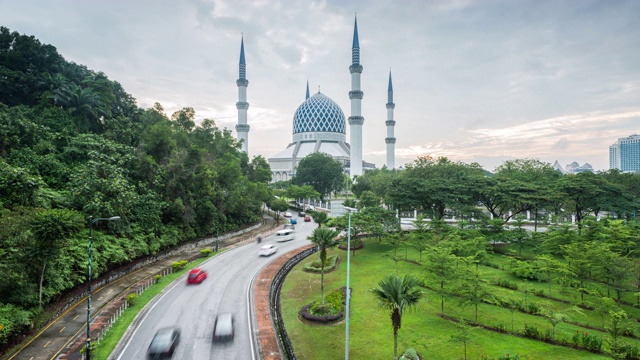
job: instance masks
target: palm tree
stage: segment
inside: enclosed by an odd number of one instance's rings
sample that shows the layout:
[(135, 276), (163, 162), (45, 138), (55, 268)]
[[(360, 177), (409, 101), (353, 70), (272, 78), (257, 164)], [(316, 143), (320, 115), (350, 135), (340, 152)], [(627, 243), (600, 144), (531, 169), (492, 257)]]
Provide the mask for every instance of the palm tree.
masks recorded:
[(338, 235), (338, 231), (325, 227), (319, 227), (315, 228), (312, 234), (308, 239), (312, 242), (319, 247), (319, 252), (321, 264), (321, 287), (322, 305), (324, 305), (324, 269), (327, 255), (326, 250), (335, 246), (335, 239)]
[(318, 227), (320, 227), (328, 221), (328, 215), (326, 212), (322, 211), (308, 211), (308, 215), (309, 213), (313, 219), (318, 225)]
[(419, 287), (420, 281), (417, 277), (407, 274), (402, 278), (397, 275), (393, 274), (387, 276), (379, 282), (379, 288), (369, 290), (374, 294), (378, 300), (381, 308), (391, 311), (391, 318), (394, 335), (394, 360), (397, 360), (397, 335), (401, 325), (402, 315), (404, 311), (415, 307), (424, 294)]

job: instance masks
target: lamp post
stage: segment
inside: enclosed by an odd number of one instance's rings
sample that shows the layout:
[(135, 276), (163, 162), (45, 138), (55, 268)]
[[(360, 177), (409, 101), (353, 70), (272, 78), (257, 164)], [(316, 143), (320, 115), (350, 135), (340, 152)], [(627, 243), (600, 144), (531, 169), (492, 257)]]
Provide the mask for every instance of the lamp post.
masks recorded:
[(347, 259), (346, 292), (346, 318), (345, 341), (345, 360), (349, 360), (349, 325), (350, 303), (350, 250), (351, 228), (351, 213), (358, 210), (353, 208), (348, 207), (344, 207), (348, 212), (348, 234), (347, 255)]
[(87, 282), (88, 286), (87, 309), (87, 327), (86, 350), (86, 359), (89, 360), (91, 359), (91, 341), (90, 332), (91, 300), (91, 288), (92, 266), (92, 260), (91, 256), (92, 246), (92, 229), (93, 225), (99, 221), (112, 221), (120, 219), (120, 216), (115, 216), (108, 218), (97, 218), (93, 219), (92, 217), (89, 218), (90, 232), (88, 244), (88, 265)]

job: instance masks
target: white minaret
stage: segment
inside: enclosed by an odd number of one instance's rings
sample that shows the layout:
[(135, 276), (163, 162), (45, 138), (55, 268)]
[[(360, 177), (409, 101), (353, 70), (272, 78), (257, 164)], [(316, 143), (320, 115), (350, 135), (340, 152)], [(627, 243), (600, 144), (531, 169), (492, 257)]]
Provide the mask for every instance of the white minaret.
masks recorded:
[(349, 94), (351, 105), (351, 115), (348, 119), (350, 127), (350, 177), (362, 175), (362, 126), (364, 122), (364, 118), (361, 114), (361, 101), (363, 97), (363, 93), (361, 90), (361, 75), (363, 68), (360, 64), (360, 52), (357, 25), (357, 17), (354, 24), (354, 30), (352, 50), (352, 63), (349, 68), (351, 75), (351, 90)]
[(391, 170), (395, 168), (395, 147), (396, 139), (394, 136), (394, 128), (395, 124), (394, 115), (394, 111), (395, 105), (393, 101), (393, 92), (391, 70), (389, 74), (388, 91), (388, 103), (386, 104), (387, 112), (387, 119), (385, 123), (387, 127), (387, 137), (385, 138), (387, 154), (386, 159), (386, 165), (387, 169)]
[(236, 82), (238, 87), (238, 102), (235, 104), (238, 111), (238, 123), (236, 127), (238, 141), (242, 142), (242, 151), (248, 154), (248, 134), (250, 127), (247, 123), (247, 112), (249, 105), (247, 101), (247, 93), (248, 81), (246, 78), (246, 69), (243, 38), (242, 36), (241, 44), (239, 68), (239, 77)]

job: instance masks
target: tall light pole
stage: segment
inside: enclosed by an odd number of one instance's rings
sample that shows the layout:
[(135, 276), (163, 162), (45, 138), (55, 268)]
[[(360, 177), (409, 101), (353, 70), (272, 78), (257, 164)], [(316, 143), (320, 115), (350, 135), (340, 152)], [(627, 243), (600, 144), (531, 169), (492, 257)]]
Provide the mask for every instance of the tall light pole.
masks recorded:
[(91, 341), (90, 332), (91, 300), (91, 291), (92, 263), (91, 253), (92, 251), (92, 229), (93, 225), (99, 221), (112, 221), (120, 219), (120, 216), (114, 216), (109, 218), (97, 218), (93, 219), (92, 217), (89, 218), (90, 232), (88, 244), (88, 265), (87, 282), (88, 286), (87, 309), (87, 327), (86, 350), (86, 359), (89, 360), (91, 359)]
[(351, 213), (358, 210), (353, 208), (348, 207), (344, 207), (348, 212), (348, 234), (347, 257), (347, 264), (346, 287), (346, 318), (345, 341), (345, 360), (349, 360), (349, 326), (350, 304), (350, 250), (351, 228)]

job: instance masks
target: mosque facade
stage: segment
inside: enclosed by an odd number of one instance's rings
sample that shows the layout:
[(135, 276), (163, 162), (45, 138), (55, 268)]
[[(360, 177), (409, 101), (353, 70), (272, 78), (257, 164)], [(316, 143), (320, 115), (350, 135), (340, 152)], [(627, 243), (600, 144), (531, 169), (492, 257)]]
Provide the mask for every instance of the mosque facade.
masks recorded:
[[(307, 81), (306, 98), (294, 113), (292, 142), (282, 151), (267, 159), (272, 171), (272, 182), (289, 180), (294, 176), (299, 161), (308, 155), (317, 152), (326, 153), (342, 164), (345, 170), (352, 178), (360, 175), (367, 170), (374, 169), (376, 165), (362, 160), (362, 148), (363, 144), (362, 129), (364, 118), (361, 113), (361, 104), (364, 94), (361, 89), (360, 81), (363, 68), (360, 62), (360, 53), (357, 18), (354, 25), (352, 52), (352, 62), (349, 68), (351, 76), (351, 89), (349, 93), (351, 111), (348, 119), (350, 134), (350, 142), (346, 141), (346, 126), (347, 120), (340, 106), (322, 92), (310, 95)], [(239, 69), (239, 77), (236, 83), (238, 87), (238, 100), (236, 107), (238, 111), (237, 136), (242, 145), (242, 150), (247, 152), (249, 126), (247, 122), (247, 91), (246, 66), (244, 52), (244, 43), (242, 39), (241, 45)], [(387, 113), (387, 135), (385, 139), (387, 154), (385, 166), (390, 169), (395, 168), (394, 107), (391, 73), (389, 73)]]

